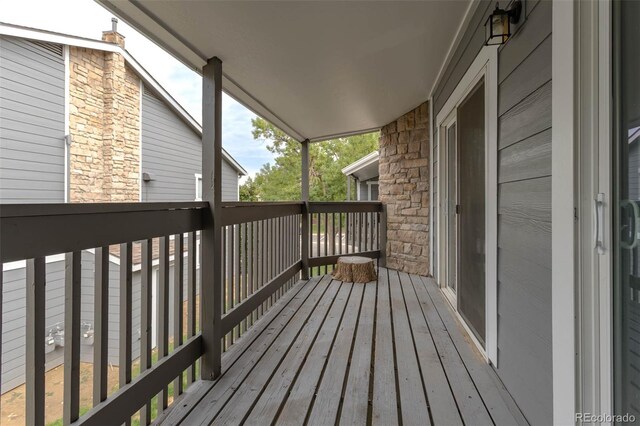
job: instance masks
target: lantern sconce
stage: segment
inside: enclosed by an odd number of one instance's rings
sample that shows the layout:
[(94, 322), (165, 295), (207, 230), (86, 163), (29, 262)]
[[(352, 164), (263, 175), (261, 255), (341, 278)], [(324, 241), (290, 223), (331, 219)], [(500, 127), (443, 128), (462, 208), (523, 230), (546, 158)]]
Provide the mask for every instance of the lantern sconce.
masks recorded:
[(513, 0), (508, 6), (506, 10), (499, 7), (499, 3), (496, 3), (496, 7), (492, 13), (489, 16), (485, 24), (486, 34), (486, 38), (485, 45), (500, 45), (506, 43), (506, 42), (512, 34), (511, 31), (511, 25), (519, 22), (522, 9), (522, 0)]

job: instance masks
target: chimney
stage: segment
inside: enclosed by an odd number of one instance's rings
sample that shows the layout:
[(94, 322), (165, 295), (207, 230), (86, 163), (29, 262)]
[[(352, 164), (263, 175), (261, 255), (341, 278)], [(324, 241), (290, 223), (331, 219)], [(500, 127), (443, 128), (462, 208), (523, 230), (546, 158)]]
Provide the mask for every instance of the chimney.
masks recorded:
[(119, 45), (123, 50), (125, 47), (125, 37), (121, 34), (117, 32), (118, 19), (114, 17), (111, 19), (112, 23), (112, 27), (110, 31), (104, 31), (102, 34), (102, 40), (111, 43)]

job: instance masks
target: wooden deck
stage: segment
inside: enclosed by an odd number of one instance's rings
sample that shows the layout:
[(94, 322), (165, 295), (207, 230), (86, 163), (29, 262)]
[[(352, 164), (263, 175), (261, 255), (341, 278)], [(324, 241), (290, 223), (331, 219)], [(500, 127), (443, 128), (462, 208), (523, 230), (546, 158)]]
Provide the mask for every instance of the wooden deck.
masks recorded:
[(326, 276), (299, 283), (223, 356), (223, 375), (215, 382), (198, 382), (159, 419), (157, 423), (190, 425), (209, 424), (303, 424), (462, 425), (504, 425), (527, 424), (524, 418), (491, 367), (487, 365), (458, 322), (453, 312), (431, 279), (380, 268), (378, 281), (366, 284), (343, 283)]

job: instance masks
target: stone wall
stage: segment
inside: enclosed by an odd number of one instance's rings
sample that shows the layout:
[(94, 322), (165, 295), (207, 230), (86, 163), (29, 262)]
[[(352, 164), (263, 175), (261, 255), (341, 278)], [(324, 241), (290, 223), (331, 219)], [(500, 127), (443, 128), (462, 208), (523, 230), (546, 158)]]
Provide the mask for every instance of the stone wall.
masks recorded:
[(387, 267), (410, 273), (427, 275), (429, 267), (429, 116), (428, 102), (423, 104), (382, 128), (380, 138), (379, 177), (379, 199), (387, 206)]
[[(96, 202), (139, 201), (140, 193), (140, 81), (133, 71), (126, 66), (124, 57), (120, 53), (106, 52), (70, 46), (70, 113), (69, 122), (71, 138), (70, 155), (70, 202)], [(123, 46), (123, 37), (115, 33), (104, 33), (103, 39)]]

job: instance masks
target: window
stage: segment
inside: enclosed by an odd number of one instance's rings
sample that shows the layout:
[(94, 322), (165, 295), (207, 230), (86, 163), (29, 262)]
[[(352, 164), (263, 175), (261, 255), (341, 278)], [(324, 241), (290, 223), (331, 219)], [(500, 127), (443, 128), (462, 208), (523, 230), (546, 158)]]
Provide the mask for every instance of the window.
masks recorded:
[(202, 186), (202, 175), (200, 174), (195, 174), (195, 201), (202, 201), (202, 193), (203, 195)]

